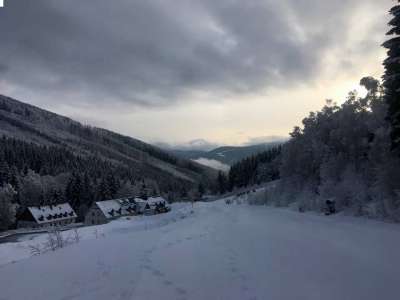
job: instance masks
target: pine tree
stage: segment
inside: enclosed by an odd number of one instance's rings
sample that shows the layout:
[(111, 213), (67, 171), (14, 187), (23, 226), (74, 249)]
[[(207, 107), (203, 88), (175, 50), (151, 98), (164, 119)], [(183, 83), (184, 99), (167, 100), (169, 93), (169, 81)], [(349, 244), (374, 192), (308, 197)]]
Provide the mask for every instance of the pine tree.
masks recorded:
[(9, 228), (15, 221), (15, 207), (12, 203), (13, 197), (16, 192), (15, 191), (10, 184), (6, 184), (2, 187), (0, 187), (0, 230), (5, 230)]
[(198, 188), (198, 194), (201, 199), (204, 194), (205, 192), (205, 189), (202, 183), (199, 183)]
[(119, 184), (112, 173), (109, 173), (106, 179), (107, 184), (109, 191), (109, 197), (112, 198), (115, 196), (119, 188)]
[(82, 202), (88, 206), (90, 206), (92, 201), (93, 201), (93, 189), (89, 176), (87, 172), (86, 171), (83, 177), (82, 196)]
[(4, 160), (0, 158), (0, 187), (9, 182), (11, 178), (11, 171), (7, 162)]
[(387, 35), (393, 37), (383, 44), (383, 46), (388, 49), (388, 58), (384, 61), (385, 73), (383, 77), (384, 81), (385, 95), (386, 101), (388, 105), (388, 118), (391, 124), (392, 129), (391, 130), (392, 148), (400, 150), (400, 5), (396, 5), (390, 10), (390, 14), (394, 16), (388, 25), (392, 26)]
[(67, 185), (65, 195), (68, 202), (70, 202), (73, 208), (78, 209), (81, 204), (82, 192), (82, 181), (78, 173), (73, 173)]
[(144, 180), (140, 190), (140, 195), (139, 197), (144, 200), (147, 200), (148, 198), (148, 193), (146, 183), (145, 185)]
[(98, 193), (98, 197), (100, 201), (106, 200), (110, 200), (111, 198), (109, 189), (108, 184), (105, 178), (102, 178), (99, 184), (97, 189)]
[(218, 191), (220, 194), (224, 194), (227, 190), (228, 186), (227, 178), (225, 174), (221, 171), (219, 171), (218, 176), (218, 180), (217, 178), (218, 184)]

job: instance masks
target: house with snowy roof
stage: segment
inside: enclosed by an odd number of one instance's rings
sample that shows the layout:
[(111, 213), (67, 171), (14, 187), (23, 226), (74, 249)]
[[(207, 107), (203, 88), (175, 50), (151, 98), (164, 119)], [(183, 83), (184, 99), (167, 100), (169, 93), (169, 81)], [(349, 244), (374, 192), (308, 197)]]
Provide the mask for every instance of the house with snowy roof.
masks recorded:
[(114, 219), (124, 216), (133, 215), (137, 214), (137, 207), (134, 197), (125, 198), (109, 200), (94, 202), (88, 211), (85, 217), (85, 225), (91, 225), (104, 224)]
[(141, 213), (148, 215), (156, 214), (157, 213), (169, 211), (167, 209), (168, 202), (162, 197), (149, 197), (148, 199), (144, 200), (139, 198), (135, 198), (135, 200), (138, 206), (138, 212)]
[(168, 203), (164, 198), (160, 197), (151, 197), (146, 200), (140, 198), (128, 197), (130, 198), (115, 199), (111, 200), (99, 201), (92, 204), (85, 217), (85, 225), (91, 225), (104, 224), (119, 217), (140, 214), (144, 214), (149, 215), (161, 212), (169, 211), (166, 206)]
[(40, 228), (60, 226), (65, 226), (74, 223), (77, 217), (75, 212), (69, 203), (62, 203), (62, 204), (42, 206), (35, 206), (27, 207), (21, 214), (18, 218), (18, 228)]

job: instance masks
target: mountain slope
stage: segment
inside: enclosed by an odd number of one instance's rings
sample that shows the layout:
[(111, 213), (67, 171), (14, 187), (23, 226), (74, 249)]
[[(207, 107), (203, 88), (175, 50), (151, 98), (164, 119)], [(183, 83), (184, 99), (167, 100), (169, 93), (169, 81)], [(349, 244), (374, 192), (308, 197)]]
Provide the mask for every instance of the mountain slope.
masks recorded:
[(212, 170), (198, 164), (174, 156), (158, 148), (127, 136), (122, 135), (100, 128), (85, 126), (70, 119), (25, 103), (0, 95), (0, 136), (10, 137), (40, 145), (61, 147), (70, 150), (75, 154), (84, 157), (96, 156), (113, 164), (128, 168), (134, 171), (136, 178), (149, 178), (170, 183), (184, 182), (185, 184), (192, 185), (214, 174)]

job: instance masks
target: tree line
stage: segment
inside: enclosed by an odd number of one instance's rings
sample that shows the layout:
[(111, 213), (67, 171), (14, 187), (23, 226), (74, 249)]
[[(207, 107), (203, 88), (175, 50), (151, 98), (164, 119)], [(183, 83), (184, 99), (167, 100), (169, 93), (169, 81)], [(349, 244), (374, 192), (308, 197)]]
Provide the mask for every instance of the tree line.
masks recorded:
[(235, 189), (259, 184), (265, 182), (275, 180), (279, 178), (279, 162), (282, 146), (278, 145), (260, 153), (251, 156), (247, 158), (243, 159), (232, 165), (228, 173), (219, 172), (217, 180), (217, 191), (221, 194)]

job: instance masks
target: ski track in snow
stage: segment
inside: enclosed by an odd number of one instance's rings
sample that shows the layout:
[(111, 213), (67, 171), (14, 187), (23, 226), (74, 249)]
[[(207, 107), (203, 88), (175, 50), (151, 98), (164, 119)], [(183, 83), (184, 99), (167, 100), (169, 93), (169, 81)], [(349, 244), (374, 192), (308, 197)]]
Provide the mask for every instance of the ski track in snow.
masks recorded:
[[(285, 209), (243, 205), (225, 205), (222, 200), (212, 203), (198, 203), (190, 214), (190, 204), (175, 204), (171, 213), (143, 218), (116, 221), (106, 225), (82, 228), (82, 242), (54, 252), (27, 258), (26, 245), (32, 241), (0, 245), (0, 262), (4, 262), (0, 269), (0, 300), (52, 299), (57, 300), (96, 299), (140, 300), (165, 299), (232, 299), (249, 300), (272, 299), (325, 299), (329, 300), (340, 299), (397, 299), (400, 270), (398, 251), (400, 244), (400, 225), (342, 216), (327, 217), (313, 214), (301, 214)], [(19, 250), (12, 258), (6, 250), (13, 251), (17, 246)], [(96, 228), (102, 234), (98, 239), (92, 234)], [(44, 240), (40, 235), (32, 240)], [(8, 263), (11, 259), (17, 262)]]

